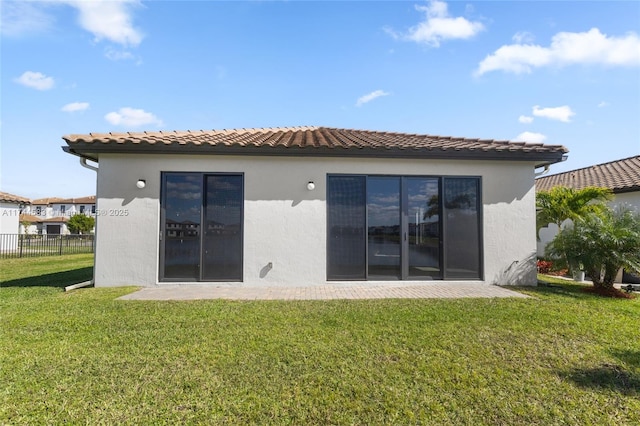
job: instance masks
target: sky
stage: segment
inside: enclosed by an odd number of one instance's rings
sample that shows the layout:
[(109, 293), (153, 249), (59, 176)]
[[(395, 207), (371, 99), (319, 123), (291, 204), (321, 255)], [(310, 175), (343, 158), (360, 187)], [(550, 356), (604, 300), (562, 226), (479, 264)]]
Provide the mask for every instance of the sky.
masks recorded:
[(192, 1), (84, 0), (0, 1), (0, 190), (29, 198), (95, 195), (96, 173), (81, 167), (77, 157), (62, 152), (63, 134), (304, 126), (317, 126), (561, 144), (570, 150), (568, 160), (551, 167), (552, 174), (640, 154), (640, 1), (552, 1), (347, 1)]

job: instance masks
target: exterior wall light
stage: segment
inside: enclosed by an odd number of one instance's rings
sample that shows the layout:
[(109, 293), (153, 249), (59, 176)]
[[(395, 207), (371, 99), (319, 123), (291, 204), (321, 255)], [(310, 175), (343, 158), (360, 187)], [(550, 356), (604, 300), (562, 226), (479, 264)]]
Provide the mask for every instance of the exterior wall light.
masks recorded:
[(310, 192), (311, 191), (315, 189), (315, 183), (313, 181), (309, 181), (307, 184), (307, 188)]
[(146, 184), (146, 180), (142, 179), (139, 179), (136, 184), (137, 188), (141, 189), (145, 188)]

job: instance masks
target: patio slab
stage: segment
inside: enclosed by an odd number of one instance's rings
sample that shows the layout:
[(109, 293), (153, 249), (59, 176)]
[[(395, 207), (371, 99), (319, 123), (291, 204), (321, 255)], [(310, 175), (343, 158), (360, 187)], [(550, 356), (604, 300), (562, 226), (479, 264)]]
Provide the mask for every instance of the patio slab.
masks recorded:
[(321, 300), (344, 299), (388, 299), (411, 298), (417, 299), (438, 298), (502, 298), (506, 297), (525, 298), (530, 297), (515, 291), (493, 285), (465, 284), (393, 285), (359, 285), (330, 285), (299, 287), (265, 287), (198, 285), (180, 285), (145, 288), (119, 298), (123, 300), (191, 300), (214, 299), (239, 300)]

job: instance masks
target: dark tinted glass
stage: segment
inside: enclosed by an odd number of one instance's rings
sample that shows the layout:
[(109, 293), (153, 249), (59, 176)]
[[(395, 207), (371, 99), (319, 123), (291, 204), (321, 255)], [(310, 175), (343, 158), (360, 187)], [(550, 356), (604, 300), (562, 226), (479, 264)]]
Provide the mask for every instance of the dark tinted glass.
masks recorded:
[(188, 174), (170, 173), (165, 175), (163, 205), (165, 210), (163, 235), (164, 239), (164, 278), (176, 279), (195, 280), (199, 279), (200, 247), (201, 219), (202, 187), (202, 176), (198, 174)]
[(401, 231), (400, 216), (400, 177), (369, 177), (367, 184), (368, 250), (368, 273), (369, 279), (399, 279), (401, 275), (401, 240), (400, 235)]
[(479, 208), (480, 199), (479, 188), (479, 178), (444, 178), (444, 246), (446, 255), (445, 268), (445, 279), (481, 279)]
[(328, 229), (327, 236), (327, 275), (330, 280), (346, 280), (365, 279), (366, 269), (365, 247), (366, 241), (366, 178), (361, 176), (329, 176), (327, 183), (327, 225)]
[(408, 278), (440, 278), (442, 273), (440, 266), (440, 215), (439, 178), (406, 178), (407, 202), (408, 230)]
[(242, 281), (242, 234), (243, 200), (243, 179), (241, 175), (207, 175), (205, 179), (206, 197), (204, 203), (203, 256), (203, 269), (202, 278), (206, 280), (229, 281)]

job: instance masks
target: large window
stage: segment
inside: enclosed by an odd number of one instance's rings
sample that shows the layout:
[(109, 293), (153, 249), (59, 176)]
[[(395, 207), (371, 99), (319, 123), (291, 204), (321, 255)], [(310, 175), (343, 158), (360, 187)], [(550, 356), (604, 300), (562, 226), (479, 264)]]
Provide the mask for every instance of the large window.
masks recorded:
[(328, 241), (327, 246), (328, 280), (461, 279), (481, 279), (480, 179), (475, 177), (364, 176), (347, 175), (328, 175), (327, 190)]
[(162, 181), (161, 253), (160, 272), (162, 281), (242, 281), (242, 246), (243, 200), (243, 176), (239, 174), (164, 173)]

